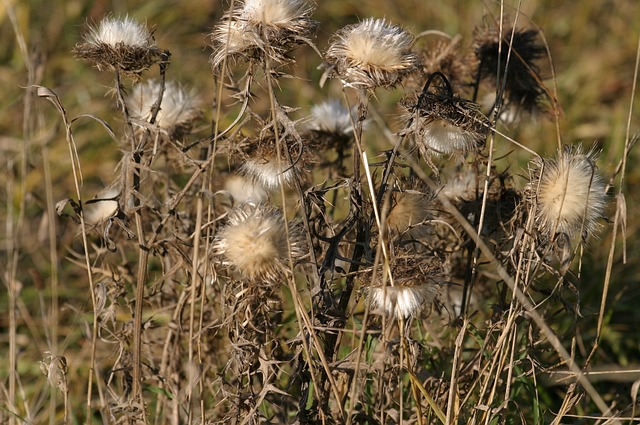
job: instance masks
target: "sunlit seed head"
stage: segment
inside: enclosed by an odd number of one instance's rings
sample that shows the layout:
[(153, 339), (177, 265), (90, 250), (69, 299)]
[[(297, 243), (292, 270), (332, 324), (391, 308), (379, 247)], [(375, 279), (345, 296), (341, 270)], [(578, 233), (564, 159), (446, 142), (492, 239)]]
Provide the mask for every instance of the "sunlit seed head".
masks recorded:
[(396, 192), (393, 197), (395, 203), (392, 207), (387, 217), (387, 226), (392, 235), (399, 235), (408, 232), (408, 235), (418, 238), (421, 233), (419, 228), (424, 226), (426, 221), (432, 218), (433, 196), (421, 192), (413, 191)]
[(311, 19), (312, 6), (307, 0), (246, 0), (226, 14), (221, 22), (215, 26), (211, 36), (214, 52), (211, 58), (214, 69), (218, 68), (226, 58), (235, 60), (239, 59), (263, 62), (268, 58), (279, 63), (286, 63), (292, 61), (286, 55), (294, 46), (311, 42), (310, 38), (318, 24)]
[(453, 175), (445, 177), (446, 181), (440, 192), (443, 195), (453, 202), (460, 201), (470, 201), (477, 198), (480, 192), (483, 188), (479, 186), (479, 177), (476, 171), (465, 167), (461, 170)]
[(369, 288), (368, 293), (369, 300), (373, 308), (381, 310), (387, 315), (393, 317), (406, 319), (417, 314), (429, 303), (433, 301), (437, 292), (437, 288), (432, 284), (426, 283), (421, 285), (411, 286), (397, 286), (377, 287)]
[(293, 169), (288, 166), (284, 159), (278, 161), (278, 158), (265, 158), (253, 157), (247, 159), (240, 168), (241, 172), (250, 177), (259, 184), (270, 190), (280, 187), (282, 183), (289, 185), (293, 182), (295, 176)]
[(252, 36), (252, 32), (248, 31), (246, 22), (233, 20), (228, 20), (222, 22), (214, 27), (213, 33), (211, 35), (214, 46), (216, 50), (212, 56), (211, 61), (214, 67), (220, 66), (226, 57), (233, 57), (256, 47), (257, 40)]
[(351, 111), (342, 105), (338, 99), (331, 99), (324, 102), (317, 104), (312, 107), (312, 118), (309, 124), (309, 129), (313, 131), (327, 133), (335, 135), (339, 137), (351, 137), (353, 134), (353, 124), (356, 120), (355, 111)]
[(90, 61), (100, 70), (108, 69), (122, 71), (129, 75), (138, 76), (152, 65), (159, 62), (162, 58), (161, 52), (158, 48), (146, 25), (141, 24), (127, 16), (123, 18), (108, 17), (102, 20), (97, 27), (91, 27), (84, 38), (84, 42), (76, 45), (73, 51), (77, 57)]
[(85, 222), (91, 225), (98, 225), (115, 216), (118, 212), (119, 206), (117, 198), (120, 193), (120, 188), (116, 187), (104, 190), (97, 195), (95, 199), (85, 202), (83, 208), (83, 214)]
[(286, 223), (281, 211), (273, 206), (262, 204), (242, 204), (228, 212), (228, 223), (219, 230), (213, 244), (214, 254), (221, 259), (222, 264), (230, 267), (246, 279), (273, 282), (277, 281), (287, 269), (290, 248), (291, 258), (295, 261), (300, 260), (306, 252), (303, 234), (300, 227), (294, 224), (289, 225), (289, 239), (287, 239), (287, 232)]
[(369, 18), (358, 24), (350, 25), (342, 29), (337, 33), (326, 54), (325, 60), (335, 68), (336, 74), (342, 79), (345, 84), (363, 88), (370, 88), (392, 86), (399, 82), (405, 75), (417, 69), (419, 57), (410, 50), (415, 38), (402, 28), (388, 23), (383, 19), (377, 19)]
[(152, 38), (146, 26), (136, 21), (132, 18), (127, 16), (121, 19), (113, 17), (108, 17), (102, 20), (98, 26), (90, 29), (89, 33), (85, 37), (86, 42), (97, 46), (101, 44), (109, 45), (115, 48), (120, 44), (127, 46), (141, 48), (148, 47), (146, 48), (155, 47), (155, 43)]
[[(301, 176), (308, 171), (308, 167), (312, 159), (313, 155), (305, 142), (299, 143), (293, 139), (281, 140), (279, 150), (273, 135), (266, 135), (250, 143), (245, 152), (246, 156), (239, 170), (241, 174), (250, 178), (268, 190), (279, 188), (282, 184), (290, 185), (294, 182), (296, 175)], [(289, 157), (285, 150), (286, 145), (289, 149)], [(293, 164), (289, 162), (290, 157)]]
[(257, 204), (267, 200), (268, 195), (264, 188), (257, 182), (240, 175), (231, 175), (226, 180), (224, 184), (224, 189), (229, 192), (233, 200), (234, 205), (245, 203), (252, 203)]
[[(155, 123), (161, 128), (167, 131), (170, 135), (180, 129), (184, 129), (190, 127), (194, 120), (200, 116), (200, 101), (193, 93), (186, 90), (181, 84), (171, 81), (166, 82), (159, 111), (156, 117)], [(147, 121), (152, 117), (153, 108), (159, 97), (161, 90), (161, 86), (159, 82), (154, 80), (150, 80), (145, 83), (137, 84), (126, 100), (129, 112), (132, 118)]]
[(383, 314), (397, 318), (407, 318), (418, 315), (437, 297), (444, 274), (441, 261), (434, 257), (416, 256), (414, 252), (399, 250), (389, 266), (394, 282), (387, 280), (384, 286), (381, 281), (383, 273), (389, 273), (384, 267), (380, 267), (377, 276), (380, 281), (367, 284), (364, 289), (373, 309), (381, 310)]
[(571, 237), (593, 234), (599, 227), (598, 220), (602, 216), (606, 200), (606, 186), (595, 165), (595, 153), (591, 151), (585, 154), (579, 148), (562, 150), (557, 157), (547, 160), (534, 162), (529, 190), (536, 201), (536, 220), (540, 230), (550, 237), (558, 233), (564, 233)]
[(241, 16), (249, 21), (262, 23), (266, 25), (279, 26), (285, 27), (307, 17), (311, 11), (309, 3), (304, 0), (245, 0), (241, 13)]
[(436, 154), (452, 154), (458, 152), (465, 152), (475, 149), (477, 140), (475, 135), (445, 120), (440, 119), (429, 122), (420, 128), (419, 134), (422, 148), (427, 148), (429, 152)]
[(420, 95), (412, 95), (402, 103), (405, 108), (403, 119), (412, 124), (407, 128), (408, 133), (413, 134), (415, 143), (423, 156), (459, 154), (478, 150), (483, 145), (490, 130), (490, 122), (479, 110), (479, 105), (447, 94), (436, 94), (428, 92)]

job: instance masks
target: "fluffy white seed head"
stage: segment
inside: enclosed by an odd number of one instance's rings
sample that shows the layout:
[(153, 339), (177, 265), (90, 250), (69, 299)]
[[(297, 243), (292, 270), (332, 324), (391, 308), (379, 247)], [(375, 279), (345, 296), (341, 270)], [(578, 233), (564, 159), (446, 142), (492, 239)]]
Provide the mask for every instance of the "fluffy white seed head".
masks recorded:
[(308, 15), (310, 11), (310, 6), (306, 1), (302, 0), (245, 0), (244, 5), (241, 11), (241, 17), (253, 22), (258, 22), (266, 25), (277, 26), (285, 26), (290, 25), (300, 19), (302, 19)]
[(433, 120), (419, 127), (417, 134), (420, 136), (419, 145), (422, 150), (427, 149), (422, 155), (427, 155), (427, 152), (437, 155), (444, 154), (463, 153), (477, 148), (477, 135), (444, 120)]
[(477, 198), (478, 194), (483, 188), (482, 184), (478, 184), (479, 176), (474, 170), (463, 168), (460, 172), (446, 177), (446, 182), (440, 192), (450, 200), (454, 202), (461, 201), (470, 201)]
[(85, 38), (86, 42), (95, 45), (105, 44), (114, 47), (121, 43), (127, 46), (140, 48), (147, 47), (153, 47), (155, 44), (146, 26), (136, 21), (132, 18), (127, 16), (123, 18), (108, 17), (102, 20), (98, 26), (91, 29)]
[(84, 38), (84, 42), (76, 45), (73, 51), (77, 57), (90, 61), (100, 70), (114, 70), (121, 71), (127, 75), (137, 77), (145, 70), (154, 64), (165, 59), (146, 26), (128, 17), (122, 18), (107, 17), (101, 21), (97, 27), (90, 27)]
[(432, 285), (425, 284), (416, 286), (396, 286), (378, 287), (370, 288), (368, 292), (369, 300), (373, 308), (382, 310), (386, 315), (394, 317), (406, 319), (417, 314), (423, 309), (425, 305), (433, 300), (436, 294), (436, 287)]
[(259, 184), (269, 190), (280, 188), (281, 182), (288, 185), (292, 183), (295, 176), (292, 168), (283, 159), (279, 162), (276, 158), (265, 158), (253, 157), (247, 159), (240, 168), (241, 172), (250, 177)]
[(363, 88), (373, 88), (381, 86), (391, 86), (397, 83), (404, 75), (417, 69), (419, 61), (418, 56), (411, 51), (411, 47), (414, 41), (414, 37), (402, 28), (391, 24), (382, 19), (369, 18), (358, 24), (347, 26), (338, 32), (327, 52), (326, 57), (327, 62), (335, 67), (335, 71), (345, 84)]
[(353, 123), (358, 119), (355, 115), (355, 111), (351, 111), (342, 105), (338, 99), (331, 99), (324, 102), (314, 105), (311, 110), (312, 114), (312, 118), (309, 124), (309, 129), (313, 131), (332, 134), (349, 137), (353, 134)]
[(305, 255), (305, 245), (300, 226), (291, 224), (289, 228), (289, 240), (287, 240), (287, 233), (285, 220), (280, 210), (273, 206), (262, 204), (243, 204), (229, 211), (227, 224), (218, 231), (213, 246), (215, 255), (220, 258), (223, 265), (229, 266), (236, 271), (243, 277), (251, 281), (260, 280), (267, 282), (275, 282), (287, 268), (290, 247), (293, 260), (298, 260)]
[(393, 235), (398, 235), (406, 232), (408, 235), (417, 239), (422, 235), (423, 226), (426, 221), (432, 217), (431, 210), (433, 197), (421, 192), (410, 190), (394, 194), (394, 199), (395, 203), (387, 216), (387, 226)]
[[(171, 81), (166, 82), (161, 104), (155, 123), (161, 128), (173, 134), (174, 130), (182, 127), (189, 126), (200, 114), (199, 108), (200, 102), (193, 92), (187, 91), (181, 84)], [(154, 104), (157, 102), (161, 89), (160, 83), (154, 80), (150, 80), (145, 83), (137, 84), (134, 88), (131, 94), (126, 100), (129, 112), (134, 119), (147, 121), (151, 118)]]
[(268, 195), (264, 188), (258, 183), (253, 180), (245, 178), (244, 176), (236, 175), (231, 175), (226, 180), (224, 184), (224, 189), (229, 192), (233, 200), (234, 205), (245, 203), (252, 203), (257, 204), (267, 200)]
[(566, 149), (558, 154), (558, 156), (549, 160), (535, 162), (529, 189), (536, 201), (536, 220), (540, 230), (550, 237), (557, 233), (563, 233), (573, 238), (581, 229), (584, 235), (591, 234), (599, 228), (598, 219), (602, 217), (606, 199), (606, 186), (595, 165), (595, 155), (593, 151), (584, 154), (579, 149)]
[(222, 21), (214, 27), (211, 37), (213, 44), (214, 52), (211, 59), (214, 68), (218, 68), (226, 58), (264, 61), (265, 57), (280, 63), (285, 63), (291, 61), (285, 54), (295, 46), (310, 41), (309, 39), (317, 24), (310, 18), (313, 8), (307, 0), (244, 0), (238, 7), (226, 14)]
[(117, 187), (102, 190), (96, 197), (96, 198), (85, 203), (83, 207), (83, 214), (86, 222), (91, 225), (99, 225), (117, 214), (119, 206), (116, 198), (117, 198), (120, 193), (120, 189)]

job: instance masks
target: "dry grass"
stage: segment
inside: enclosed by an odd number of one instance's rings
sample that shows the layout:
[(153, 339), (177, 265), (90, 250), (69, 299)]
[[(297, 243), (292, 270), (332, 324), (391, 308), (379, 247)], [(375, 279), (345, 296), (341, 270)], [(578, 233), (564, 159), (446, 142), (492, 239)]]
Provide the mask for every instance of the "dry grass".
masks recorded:
[[(1, 115), (3, 254), (0, 328), (6, 360), (0, 371), (1, 423), (386, 423), (640, 423), (636, 407), (640, 350), (635, 233), (637, 140), (640, 102), (635, 98), (640, 34), (633, 19), (640, 11), (635, 2), (564, 4), (548, 1), (507, 4), (432, 2), (318, 2), (313, 12), (300, 0), (277, 0), (264, 12), (259, 1), (131, 3), (127, 10), (82, 1), (0, 2), (0, 33), (11, 42), (0, 56), (0, 79), (7, 81)], [(156, 40), (135, 44), (83, 43), (82, 35), (109, 13), (146, 23)], [(373, 16), (387, 21), (339, 29)], [(331, 98), (338, 100), (317, 109), (312, 106)], [(582, 154), (595, 144), (601, 154)]]

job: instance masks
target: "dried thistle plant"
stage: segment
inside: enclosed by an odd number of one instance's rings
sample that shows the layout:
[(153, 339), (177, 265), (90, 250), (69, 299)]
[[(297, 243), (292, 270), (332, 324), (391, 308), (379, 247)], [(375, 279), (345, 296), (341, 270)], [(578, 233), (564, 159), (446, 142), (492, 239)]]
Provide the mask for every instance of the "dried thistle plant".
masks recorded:
[(240, 168), (240, 172), (255, 181), (266, 189), (271, 190), (278, 188), (283, 184), (291, 185), (297, 176), (301, 176), (307, 173), (313, 160), (313, 155), (311, 151), (304, 143), (297, 143), (293, 138), (281, 139), (279, 148), (278, 143), (271, 130), (264, 135), (258, 138), (250, 140), (243, 152), (246, 157)]
[(407, 319), (411, 317), (418, 317), (436, 298), (445, 279), (444, 273), (439, 259), (432, 257), (420, 257), (407, 253), (398, 252), (389, 266), (392, 281), (388, 281), (382, 274), (387, 272), (382, 266), (378, 272), (378, 279), (374, 282), (363, 282), (363, 291), (367, 293), (367, 298), (373, 309), (379, 309), (384, 314), (397, 319)]

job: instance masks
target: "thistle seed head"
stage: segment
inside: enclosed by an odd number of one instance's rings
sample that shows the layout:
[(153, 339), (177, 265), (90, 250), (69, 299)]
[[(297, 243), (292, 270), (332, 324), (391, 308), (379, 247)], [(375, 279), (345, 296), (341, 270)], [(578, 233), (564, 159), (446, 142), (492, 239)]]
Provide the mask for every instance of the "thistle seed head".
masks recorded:
[(378, 309), (388, 316), (398, 319), (406, 319), (410, 317), (419, 315), (421, 311), (437, 297), (443, 274), (442, 267), (438, 259), (431, 257), (424, 258), (417, 260), (415, 255), (401, 256), (395, 258), (390, 266), (393, 279), (393, 286), (389, 285), (383, 286), (378, 282), (365, 288), (369, 302), (374, 309)]
[(77, 57), (90, 61), (99, 70), (119, 70), (132, 75), (140, 75), (140, 73), (161, 60), (161, 53), (146, 26), (127, 16), (122, 19), (111, 17), (104, 18), (97, 27), (91, 27), (84, 38), (84, 42), (76, 45), (73, 51)]
[[(165, 87), (159, 111), (156, 117), (155, 124), (173, 138), (178, 138), (189, 131), (194, 121), (201, 116), (199, 108), (200, 102), (193, 91), (189, 92), (180, 84), (172, 81), (167, 81)], [(135, 85), (132, 92), (126, 99), (127, 107), (132, 118), (148, 122), (151, 117), (155, 105), (158, 100), (161, 89), (160, 83), (154, 80), (150, 80), (145, 83)]]
[(424, 92), (420, 95), (413, 95), (403, 102), (405, 109), (403, 117), (406, 121), (413, 120), (407, 132), (413, 134), (415, 142), (423, 156), (427, 158), (433, 155), (464, 153), (476, 150), (483, 146), (491, 128), (489, 119), (479, 111), (480, 107), (473, 102), (460, 99), (449, 94)]
[(541, 43), (538, 29), (518, 29), (508, 26), (506, 19), (501, 38), (500, 28), (492, 23), (488, 22), (475, 30), (473, 48), (475, 54), (477, 74), (492, 87), (496, 88), (498, 72), (502, 80), (506, 77), (506, 84), (501, 80), (500, 85), (505, 84), (505, 108), (512, 107), (520, 108), (528, 113), (543, 110), (544, 101), (548, 98), (540, 76), (539, 60), (547, 54), (545, 46)]
[(433, 206), (434, 196), (425, 188), (416, 188), (418, 187), (394, 192), (392, 196), (392, 206), (387, 217), (387, 228), (392, 236), (406, 235), (414, 239), (420, 239), (424, 234), (426, 230), (425, 222), (433, 218), (434, 204)]
[(568, 235), (571, 239), (577, 235), (586, 236), (595, 233), (599, 227), (598, 219), (602, 217), (606, 201), (606, 185), (599, 173), (595, 161), (596, 153), (592, 150), (585, 154), (578, 148), (567, 148), (558, 153), (557, 157), (543, 161), (539, 160), (534, 161), (531, 168), (531, 180), (528, 187), (529, 196), (536, 206), (535, 212), (537, 225), (541, 232), (550, 238), (559, 233)]
[(325, 59), (333, 71), (342, 81), (344, 85), (366, 89), (373, 89), (377, 87), (390, 87), (400, 82), (403, 77), (417, 69), (419, 62), (418, 56), (410, 50), (415, 38), (401, 27), (390, 24), (382, 19), (369, 18), (357, 24), (350, 25), (343, 28), (336, 34), (326, 54)]
[[(281, 182), (288, 185), (294, 181), (296, 175), (300, 176), (309, 171), (308, 167), (312, 160), (312, 154), (307, 146), (290, 139), (281, 139), (280, 159), (278, 155), (275, 136), (269, 134), (249, 144), (245, 151), (246, 158), (240, 168), (240, 172), (264, 187), (265, 189), (272, 190), (280, 187)], [(285, 148), (287, 145), (289, 150), (293, 164), (290, 163), (286, 155)]]
[(229, 211), (226, 224), (218, 232), (213, 244), (214, 255), (222, 265), (229, 267), (242, 277), (250, 281), (261, 281), (265, 283), (276, 283), (289, 268), (289, 251), (294, 262), (301, 260), (307, 252), (304, 234), (301, 227), (298, 223), (289, 223), (288, 228), (289, 239), (287, 239), (287, 226), (281, 211), (272, 205), (246, 203), (238, 206)]
[(215, 26), (211, 35), (214, 52), (210, 60), (215, 70), (221, 65), (225, 58), (264, 61), (267, 56), (278, 63), (286, 63), (291, 60), (286, 57), (286, 53), (296, 46), (305, 43), (310, 43), (310, 38), (315, 30), (317, 23), (310, 18), (314, 8), (305, 0), (244, 0), (238, 7), (226, 14), (220, 23)]
[(311, 110), (311, 119), (307, 127), (308, 131), (311, 133), (311, 137), (320, 148), (343, 146), (352, 139), (354, 134), (353, 123), (357, 121), (356, 112), (352, 109), (351, 111), (342, 105), (338, 99), (331, 99), (324, 102), (314, 105)]

